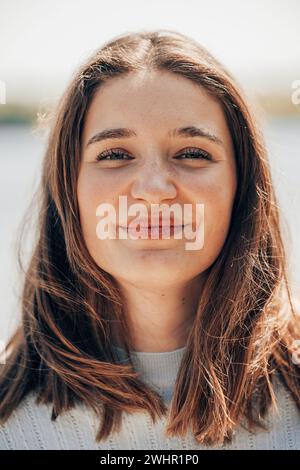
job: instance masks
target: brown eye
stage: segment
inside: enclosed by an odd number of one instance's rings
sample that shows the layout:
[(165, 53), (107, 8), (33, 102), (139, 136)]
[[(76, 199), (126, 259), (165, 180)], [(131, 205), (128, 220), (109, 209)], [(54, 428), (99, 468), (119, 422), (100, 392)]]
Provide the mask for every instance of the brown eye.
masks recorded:
[(195, 148), (189, 148), (191, 149), (186, 149), (185, 151), (180, 153), (176, 158), (180, 158), (183, 157), (183, 159), (186, 159), (186, 156), (191, 159), (196, 159), (212, 160), (212, 156), (204, 150)]
[(106, 150), (98, 155), (97, 154), (96, 161), (104, 160), (108, 161), (117, 160), (123, 160), (123, 158), (121, 158), (125, 156), (130, 158), (125, 158), (125, 160), (129, 160), (132, 159), (127, 153), (120, 149), (108, 149), (110, 150)]

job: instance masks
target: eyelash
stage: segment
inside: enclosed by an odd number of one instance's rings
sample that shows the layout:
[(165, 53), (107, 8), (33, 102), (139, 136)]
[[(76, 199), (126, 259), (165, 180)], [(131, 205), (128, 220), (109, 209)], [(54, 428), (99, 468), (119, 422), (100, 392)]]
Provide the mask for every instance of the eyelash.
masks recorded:
[[(193, 155), (198, 157), (201, 156), (201, 159), (211, 161), (212, 159), (211, 155), (202, 149), (188, 148), (183, 152), (182, 152), (177, 156), (188, 155), (193, 156)], [(127, 153), (120, 149), (110, 149), (103, 152), (96, 157), (96, 161), (103, 161), (101, 160), (110, 161), (118, 161), (118, 159), (114, 159), (114, 158), (106, 160), (104, 157), (111, 156), (109, 157), (120, 155), (128, 155)], [(129, 160), (132, 159), (131, 157)]]

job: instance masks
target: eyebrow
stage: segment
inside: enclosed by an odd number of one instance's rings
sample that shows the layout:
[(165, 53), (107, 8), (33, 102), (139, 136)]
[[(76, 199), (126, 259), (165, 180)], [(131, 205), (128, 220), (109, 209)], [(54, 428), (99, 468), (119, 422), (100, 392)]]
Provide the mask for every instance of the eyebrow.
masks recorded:
[[(186, 126), (173, 129), (173, 130), (168, 132), (168, 137), (172, 138), (179, 137), (203, 137), (211, 141), (220, 145), (224, 145), (221, 139), (215, 135), (203, 128), (195, 126)], [(110, 129), (106, 129), (96, 133), (95, 135), (91, 137), (87, 143), (86, 147), (94, 143), (99, 142), (110, 139), (126, 138), (137, 137), (137, 133), (133, 129), (125, 128), (112, 128)]]

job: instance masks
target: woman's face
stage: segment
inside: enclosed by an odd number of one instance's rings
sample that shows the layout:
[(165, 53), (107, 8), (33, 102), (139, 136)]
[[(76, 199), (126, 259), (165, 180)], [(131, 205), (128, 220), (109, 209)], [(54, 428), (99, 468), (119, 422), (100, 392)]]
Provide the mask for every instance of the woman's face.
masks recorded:
[[(82, 140), (82, 150), (77, 189), (81, 225), (87, 248), (97, 265), (109, 273), (118, 281), (149, 285), (155, 284), (160, 286), (186, 282), (205, 272), (217, 258), (222, 248), (229, 228), (237, 181), (233, 145), (222, 108), (218, 101), (190, 80), (168, 72), (139, 73), (115, 78), (104, 84), (95, 94), (85, 118)], [(115, 237), (100, 239), (96, 230), (100, 217), (95, 213), (98, 206), (105, 203), (114, 208), (118, 225), (120, 195), (126, 197), (128, 211), (132, 204), (141, 203), (150, 216), (152, 206), (178, 204), (183, 209), (185, 204), (192, 208), (193, 220), (192, 228), (196, 230), (196, 204), (204, 208), (204, 217), (201, 221), (204, 238), (201, 249), (186, 249), (186, 236), (176, 239), (172, 236), (163, 239), (160, 234), (159, 239), (130, 237), (119, 238), (118, 229)], [(104, 130), (118, 128), (132, 129), (127, 135), (112, 134), (105, 140), (94, 139), (89, 143), (93, 137)], [(198, 127), (203, 132), (172, 133), (174, 128)], [(128, 215), (128, 224), (138, 216), (144, 217), (141, 213)], [(104, 159), (96, 160), (100, 153)]]

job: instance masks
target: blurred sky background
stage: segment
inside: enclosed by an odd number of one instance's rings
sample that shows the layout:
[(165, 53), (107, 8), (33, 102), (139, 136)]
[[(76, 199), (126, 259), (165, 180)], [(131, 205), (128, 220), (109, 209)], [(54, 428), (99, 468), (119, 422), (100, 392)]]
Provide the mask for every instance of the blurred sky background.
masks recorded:
[(179, 0), (125, 1), (59, 0), (0, 0), (0, 81), (5, 88), (6, 94), (5, 104), (0, 104), (0, 207), (1, 221), (0, 244), (0, 339), (6, 340), (20, 312), (17, 302), (20, 281), (17, 274), (15, 245), (18, 226), (39, 179), (39, 170), (46, 140), (46, 136), (36, 132), (37, 116), (51, 109), (63, 92), (75, 69), (93, 52), (105, 42), (117, 35), (135, 30), (147, 30), (161, 28), (173, 29), (189, 35), (206, 47), (230, 70), (244, 88), (260, 113), (269, 151), (274, 179), (284, 220), (290, 231), (290, 242), (286, 232), (292, 285), (298, 294), (300, 283), (300, 217), (299, 213), (300, 193), (299, 187), (300, 173), (300, 105), (292, 101), (293, 85), (300, 77), (300, 0), (229, 0), (225, 1)]

